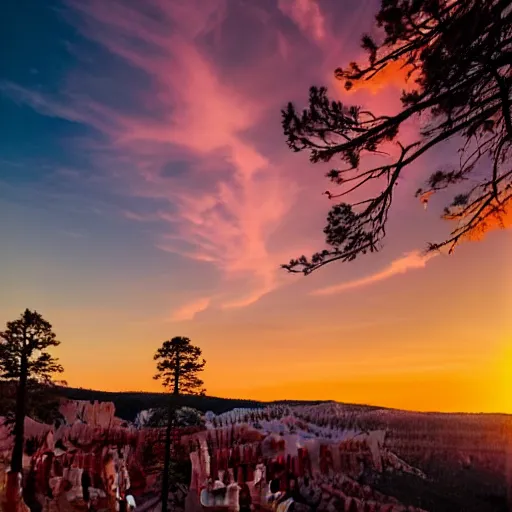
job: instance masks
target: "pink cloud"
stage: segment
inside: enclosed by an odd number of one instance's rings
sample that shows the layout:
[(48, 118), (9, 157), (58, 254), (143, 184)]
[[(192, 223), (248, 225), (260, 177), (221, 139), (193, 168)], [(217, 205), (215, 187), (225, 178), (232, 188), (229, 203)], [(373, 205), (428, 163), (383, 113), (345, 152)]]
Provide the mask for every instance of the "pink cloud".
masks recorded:
[[(222, 21), (222, 10), (203, 9), (205, 2), (152, 2), (164, 25), (176, 24), (177, 29), (167, 32), (150, 17), (120, 2), (114, 2), (107, 7), (100, 1), (78, 2), (70, 0), (70, 5), (81, 13), (83, 21), (79, 25), (85, 34), (151, 77), (152, 91), (143, 100), (160, 108), (160, 118), (126, 116), (112, 129), (95, 125), (107, 133), (118, 150), (129, 154), (139, 167), (134, 187), (142, 196), (167, 198), (178, 211), (171, 216), (163, 212), (158, 213), (160, 220), (169, 220), (173, 231), (172, 236), (165, 235), (158, 247), (201, 261), (213, 262), (228, 281), (245, 277), (251, 282), (251, 289), (226, 303), (226, 307), (249, 304), (278, 286), (279, 259), (269, 252), (267, 239), (292, 207), (295, 184), (287, 182), (278, 168), (253, 145), (241, 136), (244, 132), (258, 125), (265, 108), (265, 101), (245, 95), (243, 90), (233, 89), (195, 42), (196, 38)], [(147, 158), (148, 150), (166, 146), (183, 148), (196, 158), (204, 160), (216, 160), (232, 171), (229, 177), (216, 180), (207, 190), (196, 189), (190, 183), (183, 185), (161, 177), (159, 167), (165, 159)], [(150, 52), (136, 41), (152, 45), (154, 51)], [(196, 246), (193, 250), (183, 248), (183, 242)], [(141, 217), (136, 214), (128, 214), (133, 220)]]
[(211, 299), (207, 297), (203, 298), (199, 298), (185, 304), (180, 307), (173, 312), (170, 319), (173, 322), (177, 322), (188, 321), (193, 320), (196, 315), (201, 312), (206, 310), (209, 306), (211, 302)]
[(419, 251), (413, 251), (391, 262), (386, 268), (379, 272), (363, 278), (316, 290), (311, 295), (330, 295), (340, 293), (345, 291), (370, 285), (380, 281), (388, 279), (396, 275), (403, 274), (411, 270), (424, 268), (429, 260), (433, 258), (438, 253), (432, 253), (425, 255), (420, 254)]
[(325, 20), (319, 5), (316, 0), (279, 0), (278, 5), (280, 10), (294, 21), (301, 30), (312, 38), (317, 41), (321, 41), (326, 37)]
[[(222, 275), (221, 290), (205, 291), (213, 305), (223, 308), (244, 307), (291, 280), (278, 266), (298, 254), (310, 252), (322, 243), (321, 229), (329, 206), (319, 195), (325, 188), (324, 169), (310, 165), (305, 155), (294, 155), (289, 152), (279, 128), (279, 109), (290, 99), (306, 100), (308, 87), (313, 83), (326, 82), (332, 76), (333, 62), (323, 63), (321, 52), (340, 54), (340, 42), (327, 32), (324, 14), (315, 0), (280, 0), (278, 7), (316, 42), (323, 41), (322, 50), (278, 25), (274, 10), (262, 16), (263, 41), (273, 44), (273, 51), (257, 55), (234, 70), (214, 48), (222, 38), (230, 3), (205, 0), (152, 0), (142, 3), (119, 0), (67, 0), (69, 19), (85, 37), (107, 50), (145, 78), (143, 87), (124, 80), (117, 81), (114, 70), (101, 68), (101, 61), (88, 73), (81, 66), (70, 73), (61, 94), (50, 97), (12, 85), (9, 93), (43, 113), (91, 125), (105, 137), (100, 146), (96, 138), (89, 147), (98, 166), (106, 169), (120, 190), (145, 199), (159, 200), (153, 211), (123, 211), (128, 219), (140, 222), (156, 222), (162, 230), (156, 244), (158, 248), (211, 266)], [(186, 175), (163, 175), (162, 168), (175, 161), (185, 161)], [(106, 99), (109, 84), (111, 94), (128, 96), (130, 105), (123, 107)], [(348, 18), (355, 19), (362, 14), (359, 6)], [(310, 55), (318, 55), (318, 59), (310, 63)]]

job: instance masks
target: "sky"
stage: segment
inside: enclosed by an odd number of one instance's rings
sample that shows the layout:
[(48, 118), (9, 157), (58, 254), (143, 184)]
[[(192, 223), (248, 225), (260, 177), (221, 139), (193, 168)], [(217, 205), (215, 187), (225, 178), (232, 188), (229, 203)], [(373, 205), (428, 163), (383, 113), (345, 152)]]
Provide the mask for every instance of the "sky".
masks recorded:
[[(333, 69), (363, 57), (359, 42), (362, 32), (374, 33), (375, 0), (109, 0), (6, 1), (0, 34), (0, 174), (0, 324), (17, 317), (26, 307), (38, 310), (52, 325), (62, 343), (53, 353), (60, 358), (68, 385), (105, 390), (158, 391), (153, 354), (164, 340), (185, 335), (202, 348), (208, 366), (203, 375), (208, 395), (260, 399), (327, 399), (417, 410), (485, 412), (512, 412), (511, 231), (495, 230), (479, 241), (462, 244), (453, 255), (423, 255), (427, 242), (442, 240), (452, 227), (438, 217), (449, 196), (434, 197), (426, 211), (413, 194), (433, 170), (456, 160), (456, 140), (425, 154), (399, 181), (383, 250), (348, 263), (330, 264), (307, 277), (289, 274), (278, 267), (292, 258), (323, 248), (323, 228), (328, 210), (326, 167), (309, 163), (307, 155), (289, 151), (282, 132), (280, 110), (290, 101), (303, 108), (311, 85), (326, 85), (333, 98), (388, 114), (398, 111), (404, 75), (395, 67), (369, 85), (345, 93), (334, 79)], [(403, 137), (416, 134), (419, 126), (410, 125)]]

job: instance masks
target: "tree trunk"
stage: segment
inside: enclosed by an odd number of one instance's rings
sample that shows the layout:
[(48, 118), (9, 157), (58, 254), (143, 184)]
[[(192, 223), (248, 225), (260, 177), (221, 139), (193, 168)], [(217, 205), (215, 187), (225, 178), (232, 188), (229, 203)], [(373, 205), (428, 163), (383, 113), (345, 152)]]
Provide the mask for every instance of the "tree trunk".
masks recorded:
[(168, 413), (168, 417), (166, 430), (165, 447), (164, 462), (161, 501), (161, 512), (167, 512), (168, 508), (169, 481), (170, 467), (171, 441), (171, 432), (174, 419), (175, 406), (174, 401), (179, 394), (180, 361), (179, 352), (176, 355), (176, 364), (174, 376), (174, 381), (173, 398), (169, 397)]
[(181, 369), (180, 366), (180, 355), (179, 350), (176, 354), (176, 363), (174, 377), (174, 387), (173, 394), (176, 396), (180, 395), (179, 394), (179, 381)]
[(15, 420), (14, 433), (15, 441), (12, 453), (11, 462), (11, 472), (21, 472), (22, 470), (23, 451), (24, 441), (24, 426), (26, 403), (26, 396), (28, 364), (25, 353), (21, 358), (20, 371), (20, 377), (17, 390), (16, 403)]
[(6, 497), (6, 512), (16, 511), (18, 503), (21, 498), (18, 486), (18, 474), (22, 474), (23, 465), (24, 431), (24, 425), (26, 405), (26, 395), (28, 371), (28, 363), (26, 354), (22, 353), (20, 365), (20, 376), (17, 389), (15, 416), (15, 423), (13, 431), (14, 437), (14, 445), (11, 457), (10, 472), (7, 480)]
[(171, 442), (171, 434), (174, 412), (173, 401), (169, 396), (168, 414), (166, 430), (165, 445), (164, 462), (162, 486), (161, 499), (161, 512), (167, 512), (169, 485), (170, 462)]

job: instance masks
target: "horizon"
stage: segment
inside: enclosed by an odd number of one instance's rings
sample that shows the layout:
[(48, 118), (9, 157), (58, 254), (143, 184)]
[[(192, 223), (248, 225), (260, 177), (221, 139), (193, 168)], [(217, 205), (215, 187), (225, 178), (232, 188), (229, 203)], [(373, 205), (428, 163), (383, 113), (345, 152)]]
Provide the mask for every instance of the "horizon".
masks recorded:
[[(333, 69), (361, 58), (360, 36), (372, 31), (379, 1), (344, 2), (309, 0), (305, 11), (296, 0), (257, 3), (193, 0), (112, 1), (107, 10), (101, 0), (30, 0), (28, 10), (11, 2), (6, 11), (8, 55), (0, 77), (0, 203), (2, 246), (0, 325), (17, 318), (25, 308), (36, 310), (51, 323), (62, 344), (52, 353), (60, 359), (68, 386), (122, 393), (135, 386), (148, 393), (159, 392), (153, 355), (162, 342), (174, 336), (187, 336), (202, 349), (207, 365), (203, 375), (208, 396), (238, 396), (235, 400), (278, 401), (275, 396), (294, 396), (297, 401), (334, 401), (418, 412), (512, 414), (511, 231), (495, 229), (477, 241), (462, 243), (452, 255), (423, 253), (427, 243), (442, 239), (453, 226), (439, 219), (447, 197), (434, 198), (426, 210), (414, 195), (433, 169), (457, 159), (455, 140), (422, 157), (399, 181), (383, 250), (348, 263), (334, 263), (306, 277), (288, 274), (278, 265), (323, 247), (322, 231), (330, 204), (323, 193), (330, 185), (323, 174), (330, 168), (289, 150), (281, 127), (280, 110), (290, 101), (306, 107), (310, 85), (326, 85), (334, 98), (379, 112), (394, 113), (400, 108), (400, 90), (407, 87), (403, 71), (394, 66), (376, 81), (347, 92), (334, 80)], [(413, 122), (404, 130), (406, 139), (419, 130)], [(20, 37), (19, 26), (32, 36)]]
[[(379, 404), (346, 402), (346, 401), (331, 399), (312, 399), (308, 400), (293, 398), (280, 398), (269, 400), (261, 400), (250, 398), (215, 396), (207, 394), (203, 396), (185, 394), (180, 397), (196, 397), (200, 400), (200, 398), (231, 401), (253, 402), (265, 405), (267, 404), (293, 402), (300, 403), (336, 403), (341, 405), (365, 408), (371, 408), (422, 414), (461, 415), (486, 415), (494, 416), (499, 415), (512, 416), (512, 413), (495, 411), (481, 412), (453, 411), (423, 410), (400, 408), (385, 406)], [(118, 395), (141, 394), (172, 395), (167, 391), (148, 391), (140, 390), (118, 391), (108, 391), (88, 388), (64, 386), (58, 385), (57, 387), (94, 393)], [(70, 400), (79, 400), (77, 399), (72, 399), (66, 398)], [(99, 402), (102, 400), (94, 399)]]

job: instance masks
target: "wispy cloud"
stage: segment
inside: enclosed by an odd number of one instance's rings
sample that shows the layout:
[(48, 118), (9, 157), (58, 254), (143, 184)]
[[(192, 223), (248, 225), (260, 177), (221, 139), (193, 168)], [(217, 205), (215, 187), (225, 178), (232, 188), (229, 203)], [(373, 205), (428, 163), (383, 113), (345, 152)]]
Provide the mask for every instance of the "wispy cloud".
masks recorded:
[(388, 279), (396, 275), (403, 274), (411, 270), (424, 268), (429, 260), (439, 253), (431, 253), (423, 256), (419, 251), (414, 251), (404, 255), (404, 256), (391, 262), (384, 270), (363, 278), (316, 290), (311, 294), (316, 295), (330, 295), (340, 293), (348, 290), (371, 285), (371, 284)]
[[(91, 90), (74, 92), (67, 90), (52, 97), (11, 84), (3, 84), (3, 92), (45, 114), (87, 124), (105, 136), (106, 146), (95, 157), (130, 185), (133, 194), (168, 202), (169, 209), (161, 208), (152, 217), (169, 226), (157, 246), (167, 251), (177, 252), (189, 258), (212, 263), (228, 280), (245, 278), (251, 287), (240, 296), (226, 301), (226, 308), (250, 304), (278, 286), (279, 258), (269, 249), (268, 240), (293, 205), (294, 184), (287, 181), (274, 163), (243, 135), (258, 126), (266, 109), (265, 101), (246, 95), (243, 88), (234, 88), (226, 81), (222, 71), (205, 53), (198, 41), (220, 27), (224, 18), (224, 3), (152, 0), (146, 7), (114, 0), (107, 5), (99, 0), (68, 0), (72, 20), (84, 35), (150, 79), (150, 85), (145, 91), (131, 90), (141, 107), (137, 112), (112, 107)], [(177, 176), (164, 176), (162, 170), (177, 153), (184, 154), (195, 163), (187, 179)], [(144, 220), (152, 215), (127, 213), (132, 220)], [(75, 78), (69, 82), (79, 87), (82, 80)], [(87, 84), (93, 83), (93, 78), (87, 75)]]
[(59, 118), (74, 122), (90, 125), (104, 133), (114, 134), (118, 125), (123, 121), (115, 110), (94, 101), (89, 98), (85, 101), (81, 98), (71, 94), (64, 94), (57, 98), (24, 88), (14, 83), (4, 81), (0, 83), (0, 92), (14, 101), (28, 105), (40, 113), (46, 116)]
[(278, 5), (280, 10), (294, 21), (301, 30), (313, 39), (317, 41), (321, 41), (326, 37), (325, 20), (317, 0), (279, 0)]
[(208, 296), (203, 298), (199, 298), (185, 304), (173, 311), (171, 316), (170, 321), (175, 322), (179, 322), (193, 320), (196, 315), (201, 312), (206, 310), (210, 306), (211, 300)]
[(62, 234), (68, 237), (76, 239), (81, 239), (85, 238), (85, 234), (81, 232), (75, 231), (63, 230), (65, 231), (61, 231)]
[[(224, 55), (226, 47), (216, 53), (215, 45), (222, 41), (229, 17), (230, 2), (202, 0), (150, 0), (144, 3), (119, 0), (66, 0), (68, 18), (82, 35), (117, 63), (102, 74), (102, 59), (90, 70), (74, 48), (77, 67), (71, 71), (58, 94), (48, 95), (10, 83), (1, 84), (2, 92), (44, 114), (87, 125), (99, 134), (86, 149), (97, 167), (105, 169), (119, 190), (149, 201), (158, 206), (125, 211), (126, 218), (136, 222), (153, 222), (158, 226), (157, 247), (212, 267), (222, 278), (219, 290), (205, 290), (219, 308), (238, 308), (248, 306), (289, 280), (282, 274), (278, 266), (312, 242), (302, 223), (289, 221), (296, 217), (296, 197), (311, 183), (310, 174), (296, 172), (299, 165), (309, 166), (306, 159), (292, 161), (279, 131), (279, 108), (287, 100), (304, 94), (311, 82), (323, 74), (332, 75), (332, 63), (324, 69), (316, 60), (301, 84), (293, 78), (304, 50), (314, 49), (320, 60), (327, 44), (315, 45), (310, 41), (329, 43), (333, 50), (339, 47), (328, 30), (319, 0), (279, 0), (277, 8), (292, 20), (310, 39), (294, 38), (286, 25), (267, 27), (283, 17), (266, 15), (252, 21), (267, 30), (258, 50), (243, 48), (251, 57), (250, 63), (235, 69)], [(308, 198), (308, 216), (323, 218), (325, 206)], [(132, 81), (117, 76), (120, 61), (137, 78)], [(276, 234), (286, 221), (288, 226), (287, 237), (276, 240)], [(282, 99), (275, 91), (276, 76), (282, 77)], [(360, 13), (359, 6), (350, 16), (355, 20)], [(260, 84), (269, 92), (262, 94)]]

